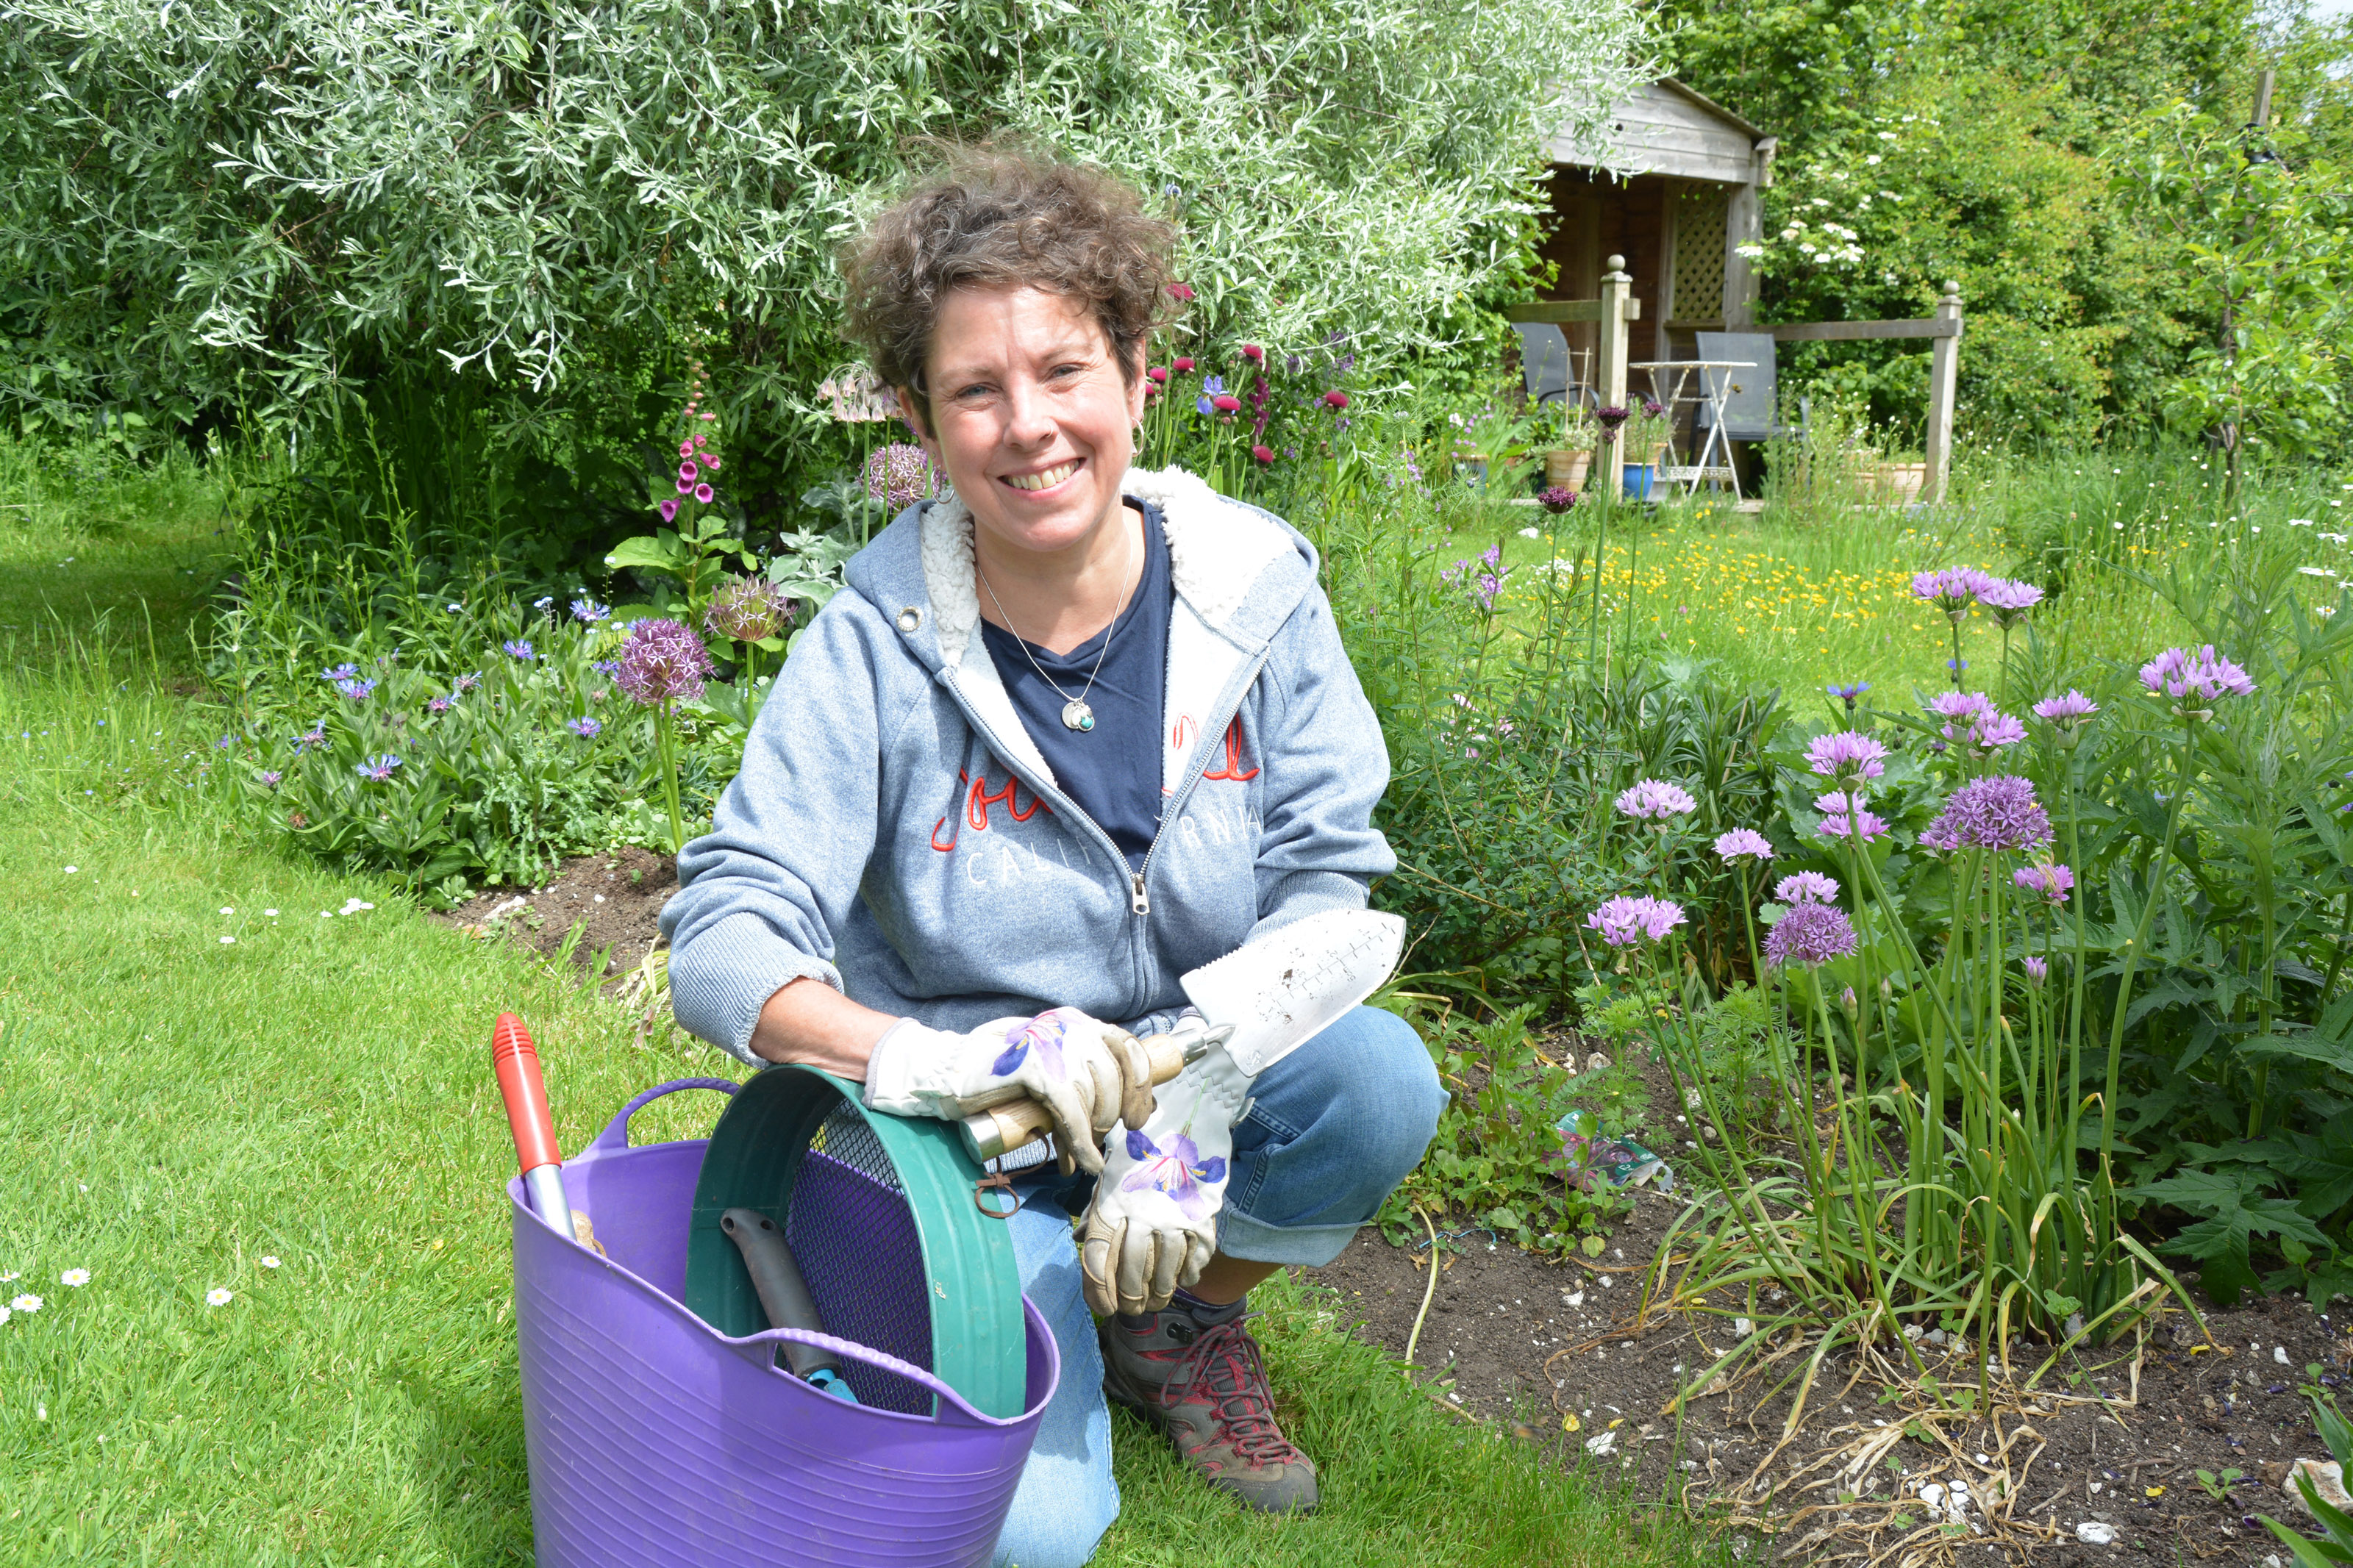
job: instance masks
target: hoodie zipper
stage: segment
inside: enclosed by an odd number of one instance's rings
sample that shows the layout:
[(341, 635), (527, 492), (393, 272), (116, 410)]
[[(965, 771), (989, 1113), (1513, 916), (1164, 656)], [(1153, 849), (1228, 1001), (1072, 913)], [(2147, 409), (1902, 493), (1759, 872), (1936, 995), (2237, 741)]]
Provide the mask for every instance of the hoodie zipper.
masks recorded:
[[(1217, 742), (1206, 739), (1179, 787), (1161, 815), (1162, 825), (1147, 849), (1143, 868), (1129, 873), (1129, 897), (1132, 912), (1141, 920), (1150, 915), (1147, 877), (1166, 834), (1166, 825), (1178, 816), (1208, 766)], [(1204, 737), (1221, 737), (1239, 711), (1240, 701), (1262, 668), (1267, 655), (1262, 652), (1251, 658), (1240, 679), (1229, 689), (1233, 694), (1231, 704), (1219, 704), (1220, 722), (1203, 728)], [(1076, 818), (1091, 829), (1115, 866), (1124, 864), (1124, 856), (1093, 818), (1059, 788), (1045, 789), (1030, 779), (1032, 790), (1060, 798)], [(958, 682), (951, 679), (950, 686), (969, 721), (988, 742), (1011, 771), (1019, 772), (1010, 752), (995, 731), (964, 697)]]

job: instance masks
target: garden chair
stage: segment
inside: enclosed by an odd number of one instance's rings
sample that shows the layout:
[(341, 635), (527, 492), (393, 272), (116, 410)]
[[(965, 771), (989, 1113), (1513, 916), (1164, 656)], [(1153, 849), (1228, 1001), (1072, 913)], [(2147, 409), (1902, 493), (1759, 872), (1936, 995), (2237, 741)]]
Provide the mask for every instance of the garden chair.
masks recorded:
[[(1731, 441), (1751, 443), (1794, 437), (1803, 440), (1810, 417), (1810, 399), (1799, 399), (1799, 421), (1794, 426), (1778, 422), (1776, 341), (1770, 332), (1701, 332), (1695, 333), (1697, 357), (1704, 361), (1752, 362), (1755, 368), (1747, 370), (1715, 370), (1702, 373), (1712, 378), (1729, 378), (1730, 385), (1723, 390), (1724, 434)], [(1696, 434), (1703, 439), (1714, 418), (1707, 401), (1703, 399), (1696, 410)]]
[(1520, 337), (1522, 374), (1525, 394), (1531, 403), (1537, 405), (1558, 401), (1575, 405), (1590, 405), (1591, 389), (1577, 383), (1574, 376), (1570, 353), (1563, 331), (1556, 324), (1516, 322), (1512, 325)]

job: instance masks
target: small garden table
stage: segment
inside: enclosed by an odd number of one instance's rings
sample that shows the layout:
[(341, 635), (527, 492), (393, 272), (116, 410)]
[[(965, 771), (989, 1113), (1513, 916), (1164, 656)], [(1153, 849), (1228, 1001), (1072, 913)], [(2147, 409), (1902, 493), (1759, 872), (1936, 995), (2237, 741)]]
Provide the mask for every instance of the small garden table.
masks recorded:
[[(1736, 498), (1739, 496), (1738, 481), (1733, 467), (1728, 438), (1724, 434), (1725, 403), (1730, 390), (1730, 374), (1707, 374), (1755, 368), (1755, 362), (1694, 360), (1636, 363), (1627, 368), (1643, 371), (1650, 376), (1655, 398), (1672, 413), (1680, 404), (1706, 402), (1712, 414), (1708, 432), (1694, 463), (1662, 465), (1652, 477), (1659, 482), (1679, 482), (1685, 486), (1687, 493), (1703, 481), (1715, 480), (1730, 484)], [(1686, 395), (1691, 373), (1701, 372), (1698, 392)], [(1668, 447), (1672, 453), (1672, 425)], [(1711, 456), (1721, 458), (1719, 462), (1710, 463)]]

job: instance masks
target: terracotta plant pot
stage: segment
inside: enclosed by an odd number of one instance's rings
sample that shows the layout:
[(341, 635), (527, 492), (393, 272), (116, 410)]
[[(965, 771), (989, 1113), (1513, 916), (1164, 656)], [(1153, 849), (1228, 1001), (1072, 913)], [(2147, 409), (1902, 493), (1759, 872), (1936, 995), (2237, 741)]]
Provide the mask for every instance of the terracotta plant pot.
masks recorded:
[(1867, 503), (1894, 507), (1905, 507), (1918, 502), (1928, 475), (1926, 463), (1879, 463), (1861, 468), (1856, 476)]
[(1590, 450), (1551, 450), (1545, 454), (1545, 475), (1547, 485), (1582, 492), (1590, 468), (1592, 457)]

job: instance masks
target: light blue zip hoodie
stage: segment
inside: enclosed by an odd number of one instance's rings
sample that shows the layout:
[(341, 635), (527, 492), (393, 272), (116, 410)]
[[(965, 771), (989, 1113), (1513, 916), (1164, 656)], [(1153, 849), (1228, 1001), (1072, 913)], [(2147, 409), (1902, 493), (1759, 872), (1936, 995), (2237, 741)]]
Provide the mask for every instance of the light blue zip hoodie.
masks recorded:
[(1343, 648), (1308, 541), (1270, 513), (1219, 496), (1196, 477), (1175, 469), (1129, 472), (1124, 492), (1161, 506), (1176, 595), (1166, 654), (1162, 823), (1140, 874), (1057, 783), (1020, 721), (978, 634), (970, 513), (955, 499), (913, 506), (849, 563), (848, 582), (798, 639), (748, 739), (743, 767), (718, 804), (712, 828), (680, 857), (681, 890), (664, 907), (673, 1011), (682, 1026), (745, 1060), (760, 1007), (787, 982), (812, 975), (873, 1008), (954, 1031), (1060, 1005), (1126, 1025), (1185, 1005), (1177, 977), (1266, 931), (1323, 910), (1362, 907), (1369, 882), (1396, 866), (1370, 816), (1389, 778), (1383, 736)]

